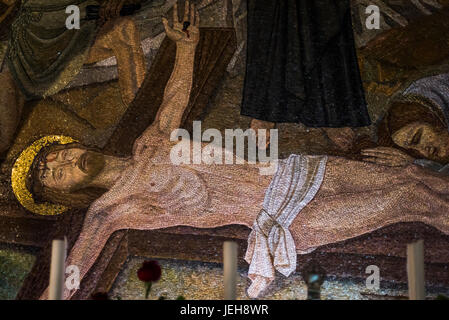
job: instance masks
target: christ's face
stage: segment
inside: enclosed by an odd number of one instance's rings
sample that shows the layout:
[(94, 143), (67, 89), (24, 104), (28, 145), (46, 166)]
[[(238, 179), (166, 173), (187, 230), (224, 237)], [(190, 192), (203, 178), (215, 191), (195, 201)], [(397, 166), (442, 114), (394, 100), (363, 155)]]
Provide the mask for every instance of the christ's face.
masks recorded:
[(54, 151), (48, 154), (45, 159), (39, 163), (39, 176), (43, 185), (54, 190), (67, 191), (77, 190), (88, 186), (102, 170), (104, 166), (104, 156), (100, 153), (77, 147), (73, 147)]
[(396, 131), (392, 136), (394, 143), (402, 148), (416, 151), (425, 158), (442, 163), (449, 163), (449, 133), (446, 131), (439, 130), (428, 124), (420, 122), (414, 122)]

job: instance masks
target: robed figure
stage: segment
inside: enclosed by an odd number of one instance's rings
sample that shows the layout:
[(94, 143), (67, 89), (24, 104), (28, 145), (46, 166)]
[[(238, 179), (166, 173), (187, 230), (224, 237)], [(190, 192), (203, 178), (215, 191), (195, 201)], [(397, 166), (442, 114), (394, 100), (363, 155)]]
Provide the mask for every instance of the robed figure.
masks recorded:
[(310, 127), (363, 127), (371, 124), (366, 104), (356, 55), (349, 0), (248, 0), (248, 20), (247, 65), (243, 102), (241, 113), (256, 119), (273, 122), (300, 122)]

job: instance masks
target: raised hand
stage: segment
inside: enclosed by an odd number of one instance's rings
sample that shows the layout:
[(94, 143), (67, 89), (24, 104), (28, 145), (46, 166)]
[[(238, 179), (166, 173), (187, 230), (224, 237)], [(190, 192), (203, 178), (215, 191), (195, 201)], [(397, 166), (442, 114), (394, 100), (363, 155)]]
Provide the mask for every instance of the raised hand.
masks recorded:
[(187, 46), (191, 46), (195, 47), (199, 41), (199, 24), (200, 20), (198, 11), (195, 9), (195, 5), (193, 4), (190, 5), (189, 1), (185, 1), (185, 7), (183, 21), (180, 21), (178, 17), (178, 7), (176, 2), (173, 8), (173, 27), (170, 27), (167, 18), (162, 18), (166, 33), (169, 38), (177, 43), (177, 45)]
[(361, 154), (365, 157), (364, 161), (381, 165), (393, 167), (403, 167), (413, 163), (415, 159), (404, 152), (400, 150), (394, 148), (384, 147), (378, 147), (378, 148), (362, 150)]

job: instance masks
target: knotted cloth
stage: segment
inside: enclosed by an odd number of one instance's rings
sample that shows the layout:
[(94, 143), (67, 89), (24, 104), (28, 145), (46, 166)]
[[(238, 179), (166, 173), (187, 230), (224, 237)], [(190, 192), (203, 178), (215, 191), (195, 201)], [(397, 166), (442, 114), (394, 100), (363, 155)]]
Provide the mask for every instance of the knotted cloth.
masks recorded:
[(299, 213), (314, 197), (318, 191), (323, 180), (327, 160), (326, 156), (291, 155), (287, 160), (283, 160), (278, 163), (277, 171), (265, 195), (263, 207), (256, 219), (248, 239), (248, 246), (245, 259), (250, 265), (248, 275), (252, 282), (247, 294), (254, 299), (275, 279), (275, 269), (287, 277), (296, 270), (296, 259), (297, 253), (294, 240), (289, 230), (290, 225)]

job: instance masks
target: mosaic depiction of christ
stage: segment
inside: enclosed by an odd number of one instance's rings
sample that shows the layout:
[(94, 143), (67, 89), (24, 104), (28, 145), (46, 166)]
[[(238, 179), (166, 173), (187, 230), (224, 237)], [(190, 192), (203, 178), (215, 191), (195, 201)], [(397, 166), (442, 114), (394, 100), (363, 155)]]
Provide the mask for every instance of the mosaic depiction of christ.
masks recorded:
[[(209, 32), (202, 28), (201, 2), (186, 1), (181, 10), (174, 1), (170, 20), (162, 19), (164, 43), (174, 45), (174, 62), (168, 73), (154, 117), (131, 143), (127, 157), (102, 151), (106, 143), (100, 139), (117, 126), (98, 126), (91, 128), (90, 141), (76, 130), (46, 132), (30, 135), (26, 142), (20, 140), (33, 126), (34, 110), (22, 112), (27, 99), (54, 95), (69, 82), (46, 83), (43, 75), (32, 74), (41, 80), (42, 86), (35, 87), (23, 80), (26, 64), (12, 54), (2, 73), (2, 82), (11, 89), (1, 97), (3, 102), (13, 101), (19, 115), (23, 112), (28, 118), (23, 125), (14, 119), (3, 120), (17, 142), (11, 147), (5, 138), (5, 169), (9, 163), (12, 190), (21, 207), (34, 214), (65, 214), (71, 208), (87, 209), (82, 230), (70, 251), (66, 264), (79, 266), (82, 278), (87, 275), (114, 232), (121, 230), (154, 230), (180, 226), (207, 229), (239, 224), (250, 229), (245, 256), (251, 284), (247, 290), (248, 297), (261, 297), (274, 279), (277, 271), (288, 277), (297, 269), (297, 255), (307, 254), (323, 246), (349, 240), (398, 223), (423, 223), (449, 236), (449, 199), (447, 166), (449, 162), (448, 97), (449, 70), (445, 70), (445, 47), (438, 52), (411, 57), (406, 53), (417, 48), (421, 28), (432, 30), (431, 20), (440, 19), (438, 29), (449, 28), (445, 3), (433, 3), (418, 24), (409, 23), (391, 29), (365, 43), (356, 56), (351, 22), (326, 31), (324, 35), (334, 39), (337, 31), (341, 50), (325, 50), (303, 43), (296, 44), (322, 55), (323, 68), (318, 71), (315, 62), (300, 61), (306, 78), (311, 81), (280, 84), (268, 81), (258, 58), (265, 57), (268, 63), (280, 68), (275, 44), (252, 58), (255, 40), (262, 35), (255, 31), (254, 12), (260, 13), (260, 19), (269, 19), (268, 13), (248, 0), (248, 28), (246, 77), (252, 77), (261, 68), (257, 86), (248, 80), (242, 83), (244, 102), (242, 113), (250, 117), (250, 127), (254, 129), (271, 129), (285, 122), (306, 122), (326, 139), (330, 152), (297, 149), (283, 152), (271, 174), (262, 174), (269, 164), (240, 159), (228, 149), (213, 148), (233, 163), (174, 163), (173, 150), (189, 150), (196, 145), (186, 138), (180, 142), (173, 138), (185, 124), (186, 115), (191, 109), (192, 100), (198, 91), (196, 69), (208, 59), (201, 41)], [(85, 60), (77, 67), (99, 61), (113, 53), (118, 63), (118, 92), (124, 105), (136, 105), (141, 91), (153, 89), (148, 85), (154, 65), (145, 75), (145, 59), (139, 34), (130, 19), (117, 17), (107, 22), (115, 27), (100, 30), (92, 48), (85, 48)], [(346, 84), (332, 88), (323, 80), (323, 88), (309, 87), (311, 83), (343, 74), (330, 64), (341, 60), (356, 75), (346, 74), (349, 79), (334, 82)], [(389, 102), (382, 116), (369, 128), (371, 122), (367, 107), (375, 95)], [(377, 54), (380, 46), (394, 46), (403, 33), (413, 34), (401, 43), (402, 54)], [(276, 106), (257, 109), (259, 104), (271, 103), (281, 95), (291, 94), (293, 89), (295, 97)], [(276, 135), (258, 144), (259, 150), (277, 148)], [(55, 62), (62, 70), (74, 64), (75, 58), (67, 58), (71, 63)], [(131, 42), (125, 45), (113, 37), (123, 35)], [(421, 46), (440, 44), (436, 36)], [(70, 299), (76, 292), (66, 290), (63, 298)], [(307, 12), (312, 4), (300, 1)], [(327, 106), (318, 112), (316, 105), (321, 103)], [(376, 140), (371, 139), (366, 132), (375, 132)], [(378, 73), (365, 71), (374, 65)], [(48, 289), (41, 294), (41, 299), (47, 299)], [(202, 143), (203, 152), (212, 145)], [(293, 77), (292, 73), (286, 72), (285, 77)], [(237, 55), (229, 61), (236, 63)], [(278, 118), (283, 113), (288, 119)]]

